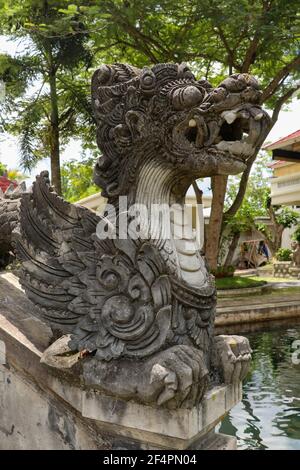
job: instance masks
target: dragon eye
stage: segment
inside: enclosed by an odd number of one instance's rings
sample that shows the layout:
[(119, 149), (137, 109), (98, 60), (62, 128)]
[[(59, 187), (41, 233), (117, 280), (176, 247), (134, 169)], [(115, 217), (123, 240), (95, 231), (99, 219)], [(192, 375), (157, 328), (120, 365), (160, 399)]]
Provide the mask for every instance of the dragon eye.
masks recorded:
[(182, 110), (190, 108), (197, 105), (201, 103), (203, 96), (200, 90), (194, 86), (191, 85), (175, 89), (172, 94), (172, 101), (173, 107), (177, 110)]

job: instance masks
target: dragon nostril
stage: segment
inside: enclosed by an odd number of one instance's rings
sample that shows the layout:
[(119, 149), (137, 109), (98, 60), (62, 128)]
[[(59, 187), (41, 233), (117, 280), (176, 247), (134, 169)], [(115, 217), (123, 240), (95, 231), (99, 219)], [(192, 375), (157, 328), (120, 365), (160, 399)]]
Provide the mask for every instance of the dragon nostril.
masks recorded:
[(191, 143), (196, 143), (197, 137), (198, 132), (197, 127), (190, 127), (186, 130), (185, 134), (185, 138)]

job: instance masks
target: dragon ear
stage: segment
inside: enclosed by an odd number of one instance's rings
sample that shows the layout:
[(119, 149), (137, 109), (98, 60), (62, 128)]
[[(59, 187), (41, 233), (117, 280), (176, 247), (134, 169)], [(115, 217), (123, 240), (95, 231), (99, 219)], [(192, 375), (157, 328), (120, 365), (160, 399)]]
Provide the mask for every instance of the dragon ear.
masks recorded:
[(117, 103), (123, 97), (133, 80), (140, 76), (142, 70), (125, 64), (115, 64), (113, 65), (103, 65), (97, 70), (95, 72), (92, 79), (92, 103), (96, 116), (107, 113), (112, 112)]
[(135, 110), (131, 110), (126, 113), (125, 117), (125, 121), (127, 126), (130, 131), (132, 137), (132, 141), (136, 141), (141, 139), (145, 134), (146, 126), (145, 114), (141, 112)]
[(140, 76), (142, 71), (135, 67), (125, 64), (121, 64), (117, 63), (112, 65), (103, 65), (98, 68), (95, 72), (92, 79), (93, 85), (97, 87), (102, 86), (112, 86), (129, 81), (133, 78)]

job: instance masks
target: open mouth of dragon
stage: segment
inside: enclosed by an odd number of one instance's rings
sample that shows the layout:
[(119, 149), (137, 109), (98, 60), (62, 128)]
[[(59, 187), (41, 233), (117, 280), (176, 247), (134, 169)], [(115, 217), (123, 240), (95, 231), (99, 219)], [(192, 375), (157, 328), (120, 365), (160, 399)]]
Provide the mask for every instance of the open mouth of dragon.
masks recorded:
[(251, 106), (224, 111), (218, 116), (218, 120), (208, 121), (204, 122), (202, 115), (195, 114), (188, 121), (188, 125), (185, 124), (185, 128), (183, 133), (181, 133), (181, 137), (185, 143), (198, 149), (202, 148), (214, 148), (222, 152), (229, 154), (232, 158), (240, 160), (244, 162), (254, 153), (261, 132), (263, 119), (265, 113), (258, 107)]

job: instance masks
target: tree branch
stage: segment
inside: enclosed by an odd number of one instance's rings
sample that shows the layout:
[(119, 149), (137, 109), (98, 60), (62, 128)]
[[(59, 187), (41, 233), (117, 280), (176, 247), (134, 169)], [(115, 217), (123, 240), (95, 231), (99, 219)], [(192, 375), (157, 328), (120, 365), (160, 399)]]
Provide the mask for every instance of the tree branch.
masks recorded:
[(276, 91), (280, 85), (280, 82), (288, 76), (291, 71), (296, 69), (299, 65), (300, 68), (300, 55), (296, 57), (282, 68), (275, 76), (268, 85), (263, 92), (261, 100), (262, 104), (263, 103), (273, 95)]
[(255, 153), (255, 157), (251, 159), (243, 173), (240, 182), (239, 189), (234, 201), (229, 209), (224, 213), (223, 218), (224, 222), (230, 217), (231, 217), (235, 216), (241, 205), (246, 192), (248, 180), (251, 170), (251, 169), (256, 157)]
[(238, 70), (240, 70), (240, 66), (236, 63), (235, 64), (234, 54), (233, 50), (230, 47), (226, 37), (222, 29), (219, 25), (216, 25), (216, 27), (219, 33), (220, 38), (228, 54), (229, 67), (232, 69), (232, 67), (233, 67)]
[(253, 63), (255, 59), (255, 56), (259, 43), (260, 36), (259, 36), (258, 32), (256, 32), (252, 41), (251, 42), (246, 54), (241, 70), (242, 73), (246, 73), (248, 72), (250, 67)]
[(197, 182), (195, 180), (192, 184), (195, 193), (197, 204), (199, 205), (203, 203), (202, 199), (203, 193), (203, 192), (198, 186)]
[(110, 12), (114, 20), (132, 37), (137, 41), (143, 44), (144, 51), (152, 61), (156, 63), (157, 59), (150, 47), (157, 49), (155, 50), (159, 52), (163, 52), (164, 56), (167, 57), (170, 55), (170, 51), (162, 44), (156, 41), (154, 37), (150, 37), (131, 24), (127, 19), (127, 18), (122, 15), (120, 11), (113, 2), (110, 2)]
[[(252, 166), (255, 160), (260, 147), (259, 144), (257, 151), (249, 162), (247, 166), (242, 175), (238, 192), (234, 201), (231, 206), (224, 214), (224, 221), (226, 221), (226, 218), (235, 216), (241, 205), (246, 192), (248, 179), (251, 171)], [(266, 135), (262, 136), (260, 140), (262, 141), (266, 138), (268, 134), (275, 124), (278, 118), (279, 113), (283, 105), (300, 87), (300, 83), (292, 88), (278, 99), (275, 105), (272, 116), (270, 125), (266, 131)]]
[(282, 107), (288, 99), (290, 99), (296, 91), (300, 89), (300, 83), (299, 83), (293, 87), (287, 92), (283, 95), (277, 100), (273, 109), (272, 117), (271, 119), (272, 123), (272, 127), (273, 127), (277, 120)]
[(265, 22), (266, 17), (266, 13), (271, 9), (272, 3), (273, 2), (267, 1), (263, 1), (262, 4), (263, 4), (262, 13), (258, 21), (258, 23), (252, 40), (246, 53), (244, 61), (241, 69), (242, 73), (247, 73), (249, 70), (250, 66), (254, 63), (256, 54), (261, 37), (262, 37), (260, 32), (261, 24)]

